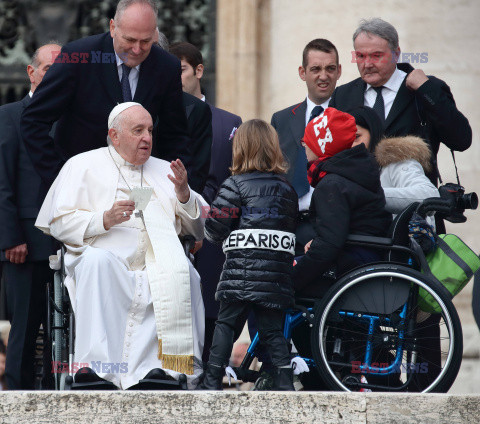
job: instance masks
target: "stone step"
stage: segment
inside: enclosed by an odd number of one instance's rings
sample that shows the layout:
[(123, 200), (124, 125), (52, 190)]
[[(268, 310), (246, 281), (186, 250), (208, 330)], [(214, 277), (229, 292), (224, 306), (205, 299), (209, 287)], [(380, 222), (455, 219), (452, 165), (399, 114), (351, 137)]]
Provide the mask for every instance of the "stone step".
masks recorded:
[(335, 393), (319, 392), (100, 392), (0, 392), (0, 422), (7, 424), (80, 423), (96, 424), (111, 423), (125, 424), (148, 423), (178, 424), (183, 423), (206, 424), (255, 424), (280, 423), (285, 424), (312, 423), (392, 423), (453, 424), (478, 423), (480, 415), (480, 395), (418, 394)]

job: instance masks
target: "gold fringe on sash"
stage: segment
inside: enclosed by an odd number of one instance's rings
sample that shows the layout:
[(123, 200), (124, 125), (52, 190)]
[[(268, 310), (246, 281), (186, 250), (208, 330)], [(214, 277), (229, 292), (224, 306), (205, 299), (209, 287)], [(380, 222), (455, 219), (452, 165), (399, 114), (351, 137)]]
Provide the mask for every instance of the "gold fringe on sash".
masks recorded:
[(163, 355), (161, 359), (163, 364), (163, 368), (168, 369), (182, 373), (188, 375), (193, 375), (193, 371), (194, 355)]
[(158, 357), (162, 362), (162, 367), (165, 369), (169, 369), (181, 373), (188, 375), (192, 375), (194, 371), (193, 372), (194, 355), (168, 355), (170, 354), (163, 355), (162, 350), (162, 340), (158, 340)]

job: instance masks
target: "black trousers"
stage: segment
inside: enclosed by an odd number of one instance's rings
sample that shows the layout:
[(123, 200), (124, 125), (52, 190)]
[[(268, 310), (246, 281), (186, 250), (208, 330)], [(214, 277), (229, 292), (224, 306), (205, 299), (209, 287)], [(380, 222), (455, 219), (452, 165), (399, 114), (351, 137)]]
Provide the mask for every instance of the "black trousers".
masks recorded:
[(3, 262), (3, 273), (6, 286), (7, 308), (7, 316), (11, 323), (11, 328), (8, 341), (5, 376), (9, 390), (30, 390), (34, 389), (35, 372), (34, 368), (35, 346), (40, 324), (45, 323), (46, 307), (46, 298), (45, 293), (47, 281), (53, 281), (53, 272), (48, 265), (48, 261), (37, 261), (20, 264), (15, 264), (8, 262)]
[(290, 364), (290, 356), (288, 346), (283, 334), (283, 326), (284, 314), (281, 310), (265, 308), (259, 305), (243, 302), (228, 303), (220, 302), (220, 307), (219, 314), (214, 332), (212, 345), (210, 352), (209, 362), (219, 366), (227, 366), (230, 357), (234, 341), (237, 340), (244, 326), (250, 311), (253, 311), (258, 326), (258, 330), (260, 339), (269, 352), (274, 366), (279, 367)]

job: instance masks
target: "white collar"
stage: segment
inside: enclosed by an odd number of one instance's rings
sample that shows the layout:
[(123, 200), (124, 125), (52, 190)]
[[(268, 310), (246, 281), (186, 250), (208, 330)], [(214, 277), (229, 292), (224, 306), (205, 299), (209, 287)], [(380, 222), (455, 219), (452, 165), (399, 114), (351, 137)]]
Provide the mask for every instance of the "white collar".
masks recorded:
[(31, 91), (29, 91), (29, 97), (32, 98), (33, 94), (33, 92)]
[[(124, 62), (117, 54), (115, 51), (115, 54), (117, 67), (121, 66)], [(139, 72), (141, 64), (140, 64), (131, 69), (135, 69)]]
[[(394, 72), (389, 79), (382, 87), (387, 88), (392, 91), (396, 93), (397, 93), (401, 86), (406, 76), (406, 72), (400, 70), (400, 69), (396, 68)], [(374, 88), (369, 84), (367, 84), (365, 92), (371, 88)]]
[[(307, 110), (309, 110), (311, 111), (317, 104), (312, 101), (307, 95), (306, 99), (307, 105)], [(331, 98), (328, 98), (326, 101), (319, 105), (322, 106), (324, 110), (327, 108)]]
[(202, 95), (201, 99), (204, 103), (206, 100), (205, 95)]

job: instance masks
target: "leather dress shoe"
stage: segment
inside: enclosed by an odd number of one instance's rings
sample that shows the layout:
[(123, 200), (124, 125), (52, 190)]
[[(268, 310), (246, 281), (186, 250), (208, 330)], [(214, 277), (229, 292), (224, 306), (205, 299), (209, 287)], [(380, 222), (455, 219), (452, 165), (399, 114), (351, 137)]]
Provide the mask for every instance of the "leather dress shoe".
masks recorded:
[(154, 368), (156, 369), (153, 369), (145, 376), (143, 380), (153, 379), (154, 380), (174, 380), (174, 378), (167, 374), (164, 370), (159, 368)]
[(107, 381), (97, 375), (91, 368), (87, 367), (83, 367), (78, 370), (75, 375), (74, 379), (75, 383), (85, 383), (96, 382)]

